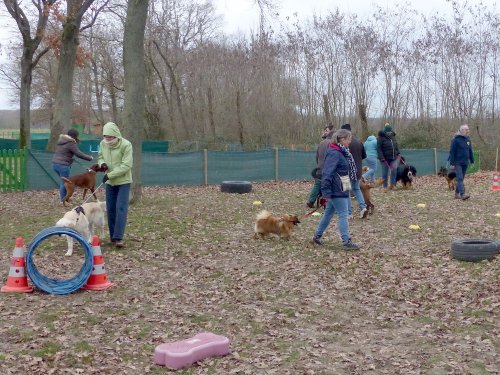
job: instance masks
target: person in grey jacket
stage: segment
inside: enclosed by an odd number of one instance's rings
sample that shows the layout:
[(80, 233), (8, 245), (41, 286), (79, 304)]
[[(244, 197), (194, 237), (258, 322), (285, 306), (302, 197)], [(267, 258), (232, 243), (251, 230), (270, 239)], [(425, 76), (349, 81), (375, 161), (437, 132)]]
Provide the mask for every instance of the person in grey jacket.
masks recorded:
[(333, 124), (328, 124), (330, 125), (325, 126), (323, 131), (322, 140), (319, 144), (317, 148), (316, 155), (317, 171), (314, 183), (309, 195), (308, 200), (306, 203), (307, 207), (312, 208), (314, 207), (314, 205), (320, 194), (321, 176), (321, 172), (323, 165), (326, 152), (331, 142), (331, 138), (334, 132), (333, 129)]
[[(52, 159), (52, 167), (53, 169), (59, 177), (64, 177), (69, 178), (71, 166), (74, 160), (74, 156), (89, 161), (93, 160), (93, 157), (80, 151), (77, 145), (79, 142), (79, 132), (75, 129), (69, 129), (67, 134), (61, 134), (57, 143), (55, 152)], [(63, 180), (61, 178), (59, 189), (59, 193), (61, 202), (66, 195), (66, 191)]]

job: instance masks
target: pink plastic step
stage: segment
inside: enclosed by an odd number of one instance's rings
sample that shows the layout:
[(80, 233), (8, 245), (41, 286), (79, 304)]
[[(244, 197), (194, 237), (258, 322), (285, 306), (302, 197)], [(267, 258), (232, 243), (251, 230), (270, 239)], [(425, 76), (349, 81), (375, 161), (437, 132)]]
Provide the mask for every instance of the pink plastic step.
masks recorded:
[(155, 348), (154, 361), (156, 364), (165, 366), (171, 369), (177, 369), (188, 366), (196, 362), (211, 356), (222, 355), (227, 355), (230, 351), (230, 343), (228, 338), (224, 336), (218, 335), (208, 332), (203, 332), (189, 339), (179, 341), (171, 343), (160, 344)]

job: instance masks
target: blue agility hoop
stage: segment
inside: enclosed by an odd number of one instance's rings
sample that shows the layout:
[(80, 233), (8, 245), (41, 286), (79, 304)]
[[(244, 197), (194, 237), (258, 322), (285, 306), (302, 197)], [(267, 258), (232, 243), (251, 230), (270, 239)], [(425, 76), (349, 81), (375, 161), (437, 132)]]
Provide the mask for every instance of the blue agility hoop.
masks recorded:
[[(80, 233), (70, 228), (55, 226), (44, 229), (36, 235), (30, 244), (26, 256), (26, 271), (32, 282), (40, 289), (48, 293), (61, 295), (71, 293), (81, 288), (87, 281), (90, 277), (93, 265), (93, 253), (91, 245), (84, 239)], [(80, 270), (73, 278), (63, 280), (51, 279), (41, 274), (38, 270), (32, 259), (33, 254), (38, 245), (47, 238), (56, 235), (65, 235), (70, 236), (77, 240), (83, 247), (85, 254), (85, 261)]]

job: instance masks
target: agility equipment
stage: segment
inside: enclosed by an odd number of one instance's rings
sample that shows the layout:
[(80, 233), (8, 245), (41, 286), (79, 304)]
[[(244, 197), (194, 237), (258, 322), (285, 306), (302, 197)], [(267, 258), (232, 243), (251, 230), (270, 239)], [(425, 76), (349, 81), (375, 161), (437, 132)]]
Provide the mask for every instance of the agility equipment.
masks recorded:
[(15, 242), (15, 246), (11, 260), (11, 263), (8, 276), (6, 285), (1, 288), (1, 292), (19, 292), (23, 293), (32, 292), (33, 288), (29, 286), (25, 270), (25, 265), (24, 248), (25, 248), (22, 237), (18, 237)]
[(100, 246), (100, 241), (98, 235), (93, 235), (92, 240), (93, 264), (92, 271), (88, 279), (86, 284), (81, 289), (88, 290), (103, 290), (110, 287), (114, 284), (108, 280), (105, 269), (105, 265)]
[(227, 337), (218, 335), (208, 332), (202, 332), (189, 339), (160, 345), (155, 348), (154, 359), (155, 364), (162, 365), (170, 369), (177, 369), (188, 366), (207, 357), (219, 355), (227, 355), (230, 351), (230, 343)]
[[(27, 273), (34, 285), (45, 292), (58, 295), (71, 293), (81, 288), (88, 279), (91, 273), (93, 263), (92, 254), (92, 250), (87, 240), (82, 237), (80, 233), (70, 228), (54, 226), (44, 229), (35, 236), (30, 245), (26, 257), (26, 261)], [(85, 260), (79, 272), (72, 279), (63, 280), (51, 279), (41, 274), (34, 263), (32, 257), (38, 245), (47, 238), (56, 235), (65, 235), (73, 237), (81, 244), (85, 254)]]
[(500, 191), (500, 184), (499, 177), (498, 173), (494, 173), (493, 176), (493, 178), (491, 190), (494, 191)]

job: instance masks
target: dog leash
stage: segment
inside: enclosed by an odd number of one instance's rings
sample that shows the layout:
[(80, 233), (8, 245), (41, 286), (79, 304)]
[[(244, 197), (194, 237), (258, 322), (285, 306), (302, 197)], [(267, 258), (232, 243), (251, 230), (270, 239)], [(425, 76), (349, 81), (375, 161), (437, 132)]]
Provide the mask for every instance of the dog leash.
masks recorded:
[(324, 208), (326, 204), (322, 204), (322, 200), (323, 199), (319, 198), (317, 200), (317, 206), (313, 211), (309, 212), (302, 217), (303, 218), (309, 217), (310, 216), (314, 213), (316, 212), (322, 207)]
[(90, 198), (91, 197), (92, 197), (95, 192), (97, 192), (104, 183), (103, 181), (95, 190), (94, 188), (94, 192), (89, 195), (85, 200), (86, 201), (83, 201), (79, 207), (87, 202)]

